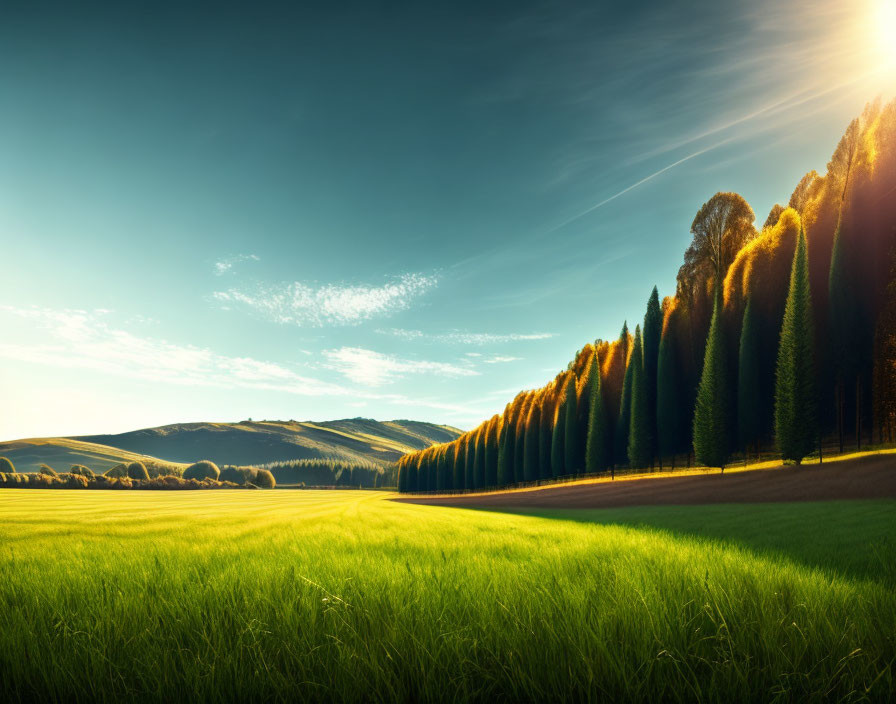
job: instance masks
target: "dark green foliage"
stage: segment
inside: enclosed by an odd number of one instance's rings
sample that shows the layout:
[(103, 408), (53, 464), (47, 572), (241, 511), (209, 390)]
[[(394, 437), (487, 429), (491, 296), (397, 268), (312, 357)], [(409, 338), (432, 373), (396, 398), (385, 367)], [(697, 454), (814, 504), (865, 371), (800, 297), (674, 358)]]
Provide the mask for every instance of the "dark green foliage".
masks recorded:
[(728, 461), (729, 443), (729, 428), (728, 417), (730, 398), (726, 354), (721, 317), (721, 306), (720, 295), (717, 291), (707, 342), (702, 373), (697, 395), (694, 419), (693, 441), (696, 459), (707, 466), (724, 468)]
[(553, 401), (549, 394), (544, 394), (541, 400), (541, 404), (539, 439), (539, 458), (538, 462), (539, 474), (539, 479), (550, 479), (552, 475), (551, 457), (552, 445), (553, 419)]
[(75, 475), (83, 476), (89, 479), (93, 478), (96, 476), (94, 472), (84, 465), (77, 464), (70, 467), (69, 473)]
[(125, 463), (121, 463), (114, 466), (105, 472), (104, 476), (111, 478), (123, 478), (128, 476), (128, 467)]
[[(627, 462), (627, 448), (630, 425), (631, 396), (632, 386), (632, 375), (633, 371), (630, 362), (627, 362), (623, 383), (619, 413), (616, 423), (614, 442), (614, 456), (616, 464), (623, 464)], [(622, 335), (626, 340), (626, 353), (628, 334), (627, 322), (623, 325)]]
[(683, 413), (681, 407), (682, 403), (679, 384), (679, 370), (676, 349), (670, 325), (661, 338), (658, 359), (657, 386), (657, 451), (661, 458), (676, 454), (681, 447), (682, 424), (681, 419)]
[(207, 479), (218, 480), (220, 475), (220, 470), (216, 464), (207, 460), (202, 460), (191, 465), (184, 470), (183, 479), (194, 479), (198, 480)]
[(568, 378), (560, 390), (559, 396), (554, 414), (554, 422), (552, 432), (551, 464), (552, 476), (557, 477), (565, 476), (567, 474), (565, 461), (566, 457), (564, 449), (566, 416), (566, 388), (569, 383)]
[(539, 478), (539, 453), (541, 415), (541, 404), (539, 399), (534, 399), (530, 405), (525, 427), (523, 470), (523, 482), (533, 482)]
[(464, 490), (465, 442), (460, 438), (453, 442), (453, 463), (452, 486), (455, 491)]
[(133, 480), (149, 480), (149, 475), (145, 465), (141, 462), (133, 462), (128, 464), (126, 469), (127, 477)]
[(4, 457), (0, 457), (0, 473), (7, 474), (13, 474), (17, 472), (14, 465), (8, 458)]
[(505, 408), (503, 416), (503, 420), (498, 438), (498, 455), (497, 478), (497, 486), (505, 486), (513, 482), (512, 469), (513, 450), (515, 443), (514, 429), (515, 425), (515, 419), (513, 413), (513, 405), (508, 403)]
[(599, 360), (596, 351), (590, 362), (592, 368), (589, 389), (590, 398), (589, 403), (589, 413), (586, 439), (585, 472), (590, 473), (604, 471), (610, 463), (609, 430), (607, 419), (607, 413), (601, 385)]
[(780, 341), (776, 379), (775, 414), (776, 440), (783, 460), (799, 463), (814, 449), (817, 440), (816, 411), (816, 397), (814, 373), (814, 330), (809, 282), (808, 257), (805, 233), (801, 227), (793, 264)]
[(477, 433), (474, 473), (474, 488), (481, 489), (486, 486), (486, 441), (487, 428), (483, 426)]
[(258, 469), (253, 482), (254, 485), (264, 489), (273, 489), (276, 485), (275, 479), (272, 473), (266, 469)]
[(497, 415), (488, 423), (485, 441), (485, 478), (484, 485), (487, 487), (497, 487), (498, 444), (499, 419)]
[(527, 394), (520, 404), (519, 412), (516, 420), (515, 431), (515, 440), (513, 470), (515, 482), (520, 482), (524, 480), (525, 433), (525, 427), (528, 416), (529, 406), (532, 402), (532, 398), (531, 394)]
[(758, 444), (762, 430), (760, 363), (760, 354), (759, 339), (752, 300), (748, 298), (744, 312), (739, 349), (737, 401), (738, 445), (744, 452)]
[(466, 490), (471, 490), (475, 489), (475, 464), (476, 442), (476, 435), (472, 433), (467, 434), (465, 458), (465, 480), (464, 485)]
[(647, 411), (647, 428), (649, 443), (649, 451), (651, 463), (657, 452), (657, 404), (658, 382), (658, 363), (660, 342), (662, 334), (663, 316), (659, 301), (658, 290), (655, 285), (649, 299), (642, 333), (644, 369), (646, 383)]
[(53, 477), (57, 477), (58, 473), (46, 464), (41, 464), (38, 470), (39, 474), (45, 475)]
[(640, 327), (636, 325), (635, 339), (630, 364), (632, 371), (632, 383), (630, 425), (627, 450), (629, 465), (634, 468), (643, 468), (649, 465), (651, 458), (651, 442), (649, 428), (650, 417), (647, 393), (647, 381), (643, 355), (643, 345)]
[(577, 419), (577, 407), (576, 378), (574, 374), (570, 374), (566, 389), (564, 404), (565, 419), (564, 426), (564, 461), (567, 474), (579, 473), (583, 470), (579, 463), (581, 453), (579, 447), (579, 443)]

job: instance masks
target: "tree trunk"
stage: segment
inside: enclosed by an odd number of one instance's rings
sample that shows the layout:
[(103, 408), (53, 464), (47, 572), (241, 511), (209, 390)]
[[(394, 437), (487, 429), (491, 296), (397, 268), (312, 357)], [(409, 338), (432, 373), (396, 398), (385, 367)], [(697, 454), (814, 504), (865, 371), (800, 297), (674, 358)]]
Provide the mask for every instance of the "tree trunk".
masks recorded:
[(861, 451), (861, 379), (859, 375), (857, 375), (856, 380), (856, 434), (857, 450)]

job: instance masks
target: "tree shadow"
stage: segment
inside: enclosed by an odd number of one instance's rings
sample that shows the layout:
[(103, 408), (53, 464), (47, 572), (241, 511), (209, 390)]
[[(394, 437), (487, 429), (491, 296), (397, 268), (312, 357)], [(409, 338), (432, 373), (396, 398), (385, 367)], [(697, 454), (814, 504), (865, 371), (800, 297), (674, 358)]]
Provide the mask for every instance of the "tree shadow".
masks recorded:
[(890, 587), (896, 587), (896, 500), (853, 500), (849, 501), (823, 502), (644, 506), (611, 509), (482, 509), (498, 512), (554, 519), (664, 531), (676, 535), (711, 540), (747, 549), (762, 556), (783, 558), (805, 566), (833, 572), (850, 579), (868, 580)]

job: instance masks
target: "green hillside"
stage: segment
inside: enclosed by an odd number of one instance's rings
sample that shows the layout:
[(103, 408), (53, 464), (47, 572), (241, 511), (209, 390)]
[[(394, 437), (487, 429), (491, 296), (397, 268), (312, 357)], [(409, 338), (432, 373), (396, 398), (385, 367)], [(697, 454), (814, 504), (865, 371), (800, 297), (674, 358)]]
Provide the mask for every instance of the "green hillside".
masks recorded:
[(452, 427), (405, 420), (379, 421), (363, 418), (320, 422), (272, 421), (247, 421), (236, 423), (197, 423), (177, 424), (112, 435), (81, 436), (77, 440), (162, 458), (174, 462), (191, 462), (201, 458), (209, 459), (219, 464), (256, 465), (288, 460), (328, 458), (351, 462), (372, 462), (383, 465), (396, 460), (405, 453), (455, 439), (462, 432)]

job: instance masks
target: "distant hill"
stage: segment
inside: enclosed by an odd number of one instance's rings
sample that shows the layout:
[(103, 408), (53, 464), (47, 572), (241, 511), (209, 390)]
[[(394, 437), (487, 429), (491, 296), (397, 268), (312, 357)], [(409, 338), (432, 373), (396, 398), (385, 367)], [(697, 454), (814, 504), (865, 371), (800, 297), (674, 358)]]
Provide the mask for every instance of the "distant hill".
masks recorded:
[(43, 463), (60, 472), (68, 471), (72, 464), (84, 464), (96, 472), (103, 473), (115, 465), (141, 460), (146, 466), (180, 464), (175, 462), (167, 462), (153, 457), (116, 448), (69, 438), (33, 438), (0, 443), (0, 455), (9, 458), (19, 472), (36, 472)]
[(158, 459), (170, 463), (190, 463), (200, 459), (209, 459), (219, 464), (253, 465), (290, 460), (328, 458), (351, 462), (371, 462), (384, 466), (406, 453), (457, 438), (462, 431), (449, 426), (407, 420), (379, 421), (363, 418), (318, 422), (272, 421), (247, 421), (236, 423), (185, 423), (138, 430), (119, 434), (95, 435), (70, 438), (39, 438), (0, 443), (0, 456), (8, 456), (21, 472), (35, 471), (42, 462), (59, 469), (67, 469), (70, 464), (81, 463), (102, 472), (122, 461)]

